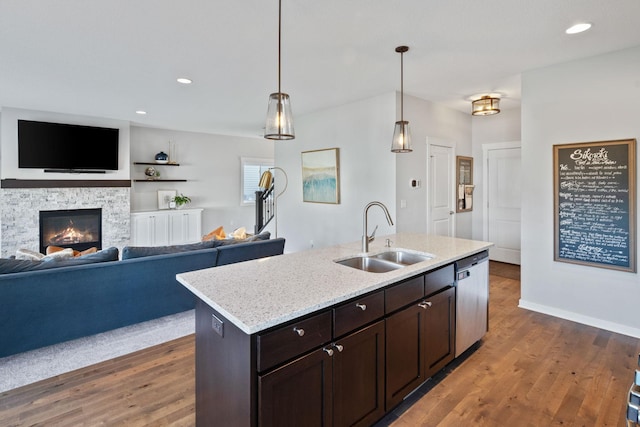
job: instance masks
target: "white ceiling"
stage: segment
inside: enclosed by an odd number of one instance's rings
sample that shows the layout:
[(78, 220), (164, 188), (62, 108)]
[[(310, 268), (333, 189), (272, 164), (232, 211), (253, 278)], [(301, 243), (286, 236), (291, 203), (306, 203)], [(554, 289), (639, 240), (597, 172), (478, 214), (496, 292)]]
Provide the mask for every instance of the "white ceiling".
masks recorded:
[[(260, 135), (263, 129), (269, 93), (277, 91), (278, 2), (274, 0), (0, 0), (0, 106), (86, 115), (126, 120), (135, 124), (181, 130), (240, 135)], [(503, 95), (502, 109), (520, 106), (520, 74), (527, 70), (640, 45), (640, 0), (282, 0), (282, 91), (290, 94), (294, 116), (400, 89), (400, 56), (394, 49), (401, 44), (411, 48), (404, 56), (404, 92), (469, 113), (471, 95), (493, 91)], [(563, 30), (580, 20), (594, 23), (591, 31), (569, 37)], [(182, 75), (194, 80), (188, 87), (175, 82)], [(147, 110), (146, 117), (135, 114), (137, 109)]]

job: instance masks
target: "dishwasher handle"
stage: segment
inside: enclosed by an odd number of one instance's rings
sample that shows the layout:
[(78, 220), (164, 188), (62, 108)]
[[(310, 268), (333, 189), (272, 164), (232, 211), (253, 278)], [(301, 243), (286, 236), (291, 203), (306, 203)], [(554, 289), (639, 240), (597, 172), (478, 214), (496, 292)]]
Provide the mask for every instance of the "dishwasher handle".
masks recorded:
[(488, 261), (488, 252), (489, 251), (485, 250), (470, 256), (461, 259), (456, 261), (456, 271), (462, 271), (471, 267), (481, 262)]

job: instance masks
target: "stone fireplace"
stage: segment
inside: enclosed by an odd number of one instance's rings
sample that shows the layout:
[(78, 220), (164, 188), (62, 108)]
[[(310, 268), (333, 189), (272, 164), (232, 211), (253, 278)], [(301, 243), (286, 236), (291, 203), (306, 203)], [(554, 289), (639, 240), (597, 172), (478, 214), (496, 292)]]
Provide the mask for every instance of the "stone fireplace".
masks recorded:
[(56, 246), (66, 248), (71, 248), (78, 251), (82, 251), (94, 247), (99, 250), (102, 249), (102, 208), (97, 208), (93, 209), (79, 209), (39, 211), (39, 229), (40, 253), (45, 253), (48, 246)]
[(55, 182), (39, 181), (46, 183), (35, 187), (20, 187), (9, 180), (2, 180), (2, 187), (0, 191), (0, 257), (15, 255), (18, 249), (27, 249), (43, 253), (40, 240), (40, 211), (60, 211), (96, 209), (101, 210), (101, 248), (118, 247), (120, 251), (130, 241), (130, 182), (126, 181), (121, 186), (112, 186), (95, 184), (90, 181), (79, 181), (69, 184), (69, 181)]

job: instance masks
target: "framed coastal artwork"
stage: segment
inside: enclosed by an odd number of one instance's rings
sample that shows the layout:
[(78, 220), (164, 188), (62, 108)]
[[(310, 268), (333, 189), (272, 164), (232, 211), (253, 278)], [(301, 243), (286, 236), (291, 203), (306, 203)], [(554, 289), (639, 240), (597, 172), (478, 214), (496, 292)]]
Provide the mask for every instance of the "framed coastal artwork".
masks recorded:
[(302, 152), (302, 172), (303, 194), (303, 202), (339, 204), (340, 200), (339, 161), (339, 148), (326, 149)]

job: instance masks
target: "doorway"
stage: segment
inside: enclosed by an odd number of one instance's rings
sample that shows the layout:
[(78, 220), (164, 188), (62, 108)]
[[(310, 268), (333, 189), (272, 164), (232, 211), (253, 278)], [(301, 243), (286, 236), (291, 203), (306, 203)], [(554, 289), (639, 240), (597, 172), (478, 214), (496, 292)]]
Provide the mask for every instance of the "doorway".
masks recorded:
[(429, 212), (427, 228), (428, 233), (436, 235), (453, 237), (455, 232), (454, 226), (455, 202), (455, 198), (454, 189), (455, 185), (454, 174), (454, 151), (453, 147), (433, 141), (428, 144), (429, 153), (428, 164), (429, 183), (428, 187), (429, 191), (428, 198), (428, 212)]
[(483, 234), (483, 239), (495, 243), (489, 252), (491, 260), (520, 265), (521, 251), (521, 151), (520, 142), (513, 142), (509, 143), (489, 144), (483, 145), (483, 163), (485, 167), (483, 177), (485, 193)]

